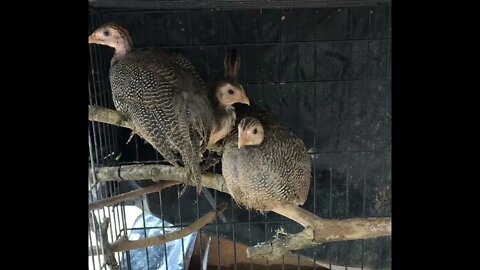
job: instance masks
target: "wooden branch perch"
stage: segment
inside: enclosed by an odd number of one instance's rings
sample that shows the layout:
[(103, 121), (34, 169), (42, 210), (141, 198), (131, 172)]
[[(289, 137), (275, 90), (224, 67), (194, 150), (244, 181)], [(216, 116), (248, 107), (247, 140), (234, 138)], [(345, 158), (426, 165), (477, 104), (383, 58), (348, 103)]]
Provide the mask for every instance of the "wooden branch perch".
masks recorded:
[[(167, 181), (173, 181), (187, 183), (187, 175), (185, 169), (181, 167), (176, 168), (176, 167), (170, 165), (148, 164), (140, 164), (136, 165), (127, 165), (116, 167), (103, 167), (95, 169), (95, 178), (97, 182), (112, 181), (139, 180), (151, 180), (156, 181), (160, 180)], [(218, 174), (206, 173), (202, 175), (202, 182), (203, 186), (223, 192), (228, 193), (223, 176)], [(89, 177), (93, 177), (91, 173)]]
[(287, 205), (282, 205), (271, 210), (296, 221), (304, 226), (305, 230), (299, 233), (282, 237), (251, 247), (247, 248), (247, 256), (254, 259), (262, 258), (271, 260), (281, 258), (282, 255), (294, 250), (299, 250), (312, 247), (322, 243), (349, 240), (367, 239), (391, 235), (391, 218), (359, 218), (339, 220), (323, 219), (297, 206)]
[(114, 243), (110, 245), (112, 252), (119, 252), (141, 248), (150, 246), (159, 245), (178, 239), (182, 238), (194, 232), (199, 230), (206, 225), (214, 221), (218, 215), (224, 211), (227, 207), (227, 203), (223, 202), (225, 203), (220, 204), (217, 210), (208, 213), (193, 223), (189, 226), (183, 229), (169, 234), (151, 237), (139, 240), (131, 241), (124, 237), (121, 238)]
[(285, 254), (291, 251), (304, 249), (314, 247), (322, 243), (351, 240), (366, 239), (391, 235), (391, 218), (359, 218), (357, 219), (335, 220), (322, 220), (317, 223), (317, 228), (308, 227), (300, 233), (287, 235), (252, 247), (247, 248), (247, 257), (254, 259), (260, 259), (260, 258), (272, 260), (281, 258)]
[(125, 193), (105, 199), (96, 201), (89, 204), (89, 210), (93, 210), (102, 208), (106, 206), (113, 205), (113, 204), (128, 200), (133, 200), (138, 198), (144, 195), (156, 192), (159, 192), (165, 188), (179, 184), (178, 182), (170, 181), (164, 181), (151, 186), (136, 190)]
[(128, 128), (135, 131), (135, 126), (129, 121), (128, 117), (116, 110), (113, 110), (93, 105), (89, 105), (89, 120), (92, 121), (100, 122), (109, 124), (121, 127)]
[[(290, 251), (303, 249), (315, 246), (322, 243), (337, 241), (373, 238), (382, 236), (391, 235), (391, 218), (372, 218), (337, 220), (323, 219), (297, 206), (282, 205), (281, 207), (274, 208), (273, 211), (285, 216), (303, 225), (306, 229), (302, 232), (284, 237), (259, 245), (247, 249), (248, 256), (252, 258), (266, 258), (271, 259), (278, 258)], [(168, 165), (146, 164), (141, 164), (137, 165), (127, 165), (119, 167), (106, 167), (94, 169), (97, 181), (116, 181), (153, 179), (158, 180), (186, 182), (187, 178), (184, 169), (180, 167), (178, 168)], [(227, 193), (223, 175), (207, 173), (203, 175), (203, 186)]]

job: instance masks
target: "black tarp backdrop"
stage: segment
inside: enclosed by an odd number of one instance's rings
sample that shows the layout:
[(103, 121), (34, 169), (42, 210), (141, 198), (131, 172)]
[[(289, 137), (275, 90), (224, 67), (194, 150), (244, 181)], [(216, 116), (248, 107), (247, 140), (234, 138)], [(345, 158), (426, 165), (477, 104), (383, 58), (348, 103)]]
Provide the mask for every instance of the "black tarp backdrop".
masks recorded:
[[(223, 73), (223, 58), (227, 49), (237, 49), (241, 53), (242, 63), (239, 78), (251, 100), (276, 120), (301, 137), (312, 152), (314, 163), (310, 193), (304, 208), (326, 218), (342, 218), (376, 216), (390, 216), (391, 169), (391, 31), (390, 6), (377, 6), (280, 9), (223, 10), (144, 10), (91, 8), (89, 16), (92, 29), (105, 22), (113, 21), (126, 27), (131, 33), (135, 46), (158, 46), (184, 53), (205, 78), (221, 77)], [(230, 206), (225, 213), (227, 224), (209, 225), (204, 229), (250, 245), (271, 239), (280, 225), (290, 232), (300, 231), (301, 227), (274, 213), (269, 213), (265, 216), (244, 210), (235, 205), (227, 194), (212, 191), (218, 203), (228, 201)], [(377, 269), (389, 269), (391, 265), (391, 238), (381, 238), (361, 241), (352, 241), (326, 244), (299, 253), (334, 264), (371, 267)], [(193, 187), (177, 200), (177, 188), (171, 188), (162, 192), (161, 201), (158, 194), (147, 195), (148, 208), (151, 213), (174, 224), (191, 223), (212, 208), (203, 195), (198, 198)], [(161, 159), (150, 146), (136, 138), (124, 148), (120, 162), (149, 161)], [(112, 52), (110, 48), (98, 47), (100, 59), (108, 67)], [(129, 136), (129, 130), (119, 129), (118, 144), (121, 148)], [(100, 81), (108, 80), (108, 69), (99, 72)], [(152, 181), (137, 181), (138, 186), (148, 185)], [(219, 174), (222, 167), (218, 164), (214, 169)]]

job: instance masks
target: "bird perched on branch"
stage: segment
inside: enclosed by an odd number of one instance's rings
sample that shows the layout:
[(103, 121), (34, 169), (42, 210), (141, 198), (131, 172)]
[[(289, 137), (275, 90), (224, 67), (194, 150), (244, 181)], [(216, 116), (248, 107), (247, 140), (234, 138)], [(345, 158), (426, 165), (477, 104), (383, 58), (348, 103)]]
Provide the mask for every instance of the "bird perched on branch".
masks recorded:
[(297, 214), (294, 209), (305, 203), (309, 192), (311, 169), (311, 158), (302, 140), (296, 137), (283, 127), (271, 124), (254, 117), (248, 116), (240, 120), (236, 132), (226, 139), (222, 159), (222, 171), (229, 192), (237, 203), (249, 209), (254, 209), (261, 212), (274, 211), (297, 221)]
[[(132, 39), (128, 31), (115, 23), (109, 23), (101, 26), (89, 36), (89, 43), (105, 45), (115, 49), (110, 66), (110, 80), (115, 108), (128, 116), (135, 126), (137, 134), (150, 144), (170, 163), (175, 166), (179, 166), (175, 155), (180, 154), (188, 175), (189, 183), (197, 185), (198, 193), (201, 189), (201, 174), (200, 165), (203, 153), (211, 141), (212, 131), (217, 129), (213, 108), (204, 82), (190, 61), (182, 55), (157, 48), (134, 48)], [(227, 89), (218, 89), (218, 103), (228, 106), (236, 102), (249, 103), (243, 89), (233, 89), (233, 94)], [(222, 95), (227, 90), (228, 95)]]

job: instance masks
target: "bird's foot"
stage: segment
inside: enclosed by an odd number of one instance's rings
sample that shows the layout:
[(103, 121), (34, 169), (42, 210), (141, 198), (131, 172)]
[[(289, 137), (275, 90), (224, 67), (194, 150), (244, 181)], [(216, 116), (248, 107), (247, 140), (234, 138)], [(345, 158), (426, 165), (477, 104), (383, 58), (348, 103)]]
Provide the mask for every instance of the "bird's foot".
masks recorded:
[(213, 159), (212, 156), (213, 155), (211, 151), (209, 151), (207, 158), (204, 163), (200, 166), (200, 170), (203, 172), (210, 168), (211, 167), (217, 164), (221, 160), (217, 159)]
[(181, 188), (178, 194), (179, 199), (182, 195), (183, 195), (186, 190), (188, 186), (188, 184), (184, 183), (181, 185)]
[(210, 168), (211, 167), (217, 164), (220, 160), (216, 159), (218, 160), (211, 159), (209, 160), (208, 160), (200, 166), (201, 171), (204, 172)]

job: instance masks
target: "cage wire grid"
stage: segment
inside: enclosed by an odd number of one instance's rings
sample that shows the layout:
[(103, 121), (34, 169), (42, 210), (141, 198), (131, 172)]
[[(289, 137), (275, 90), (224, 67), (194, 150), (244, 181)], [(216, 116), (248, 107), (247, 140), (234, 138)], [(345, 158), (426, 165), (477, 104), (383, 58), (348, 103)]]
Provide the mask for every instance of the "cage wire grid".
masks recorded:
[[(322, 217), (339, 219), (355, 217), (390, 216), (391, 154), (391, 59), (390, 6), (292, 9), (206, 10), (151, 10), (89, 7), (89, 33), (105, 22), (116, 21), (129, 29), (136, 46), (156, 46), (182, 52), (190, 59), (203, 77), (223, 76), (223, 56), (227, 50), (234, 48), (240, 51), (242, 59), (239, 81), (245, 88), (250, 99), (303, 139), (312, 154), (312, 178), (309, 196), (304, 208)], [(130, 228), (126, 225), (125, 202), (94, 211), (88, 215), (92, 221), (94, 213), (100, 224), (106, 216), (110, 219), (109, 241), (113, 242), (121, 236), (128, 236), (129, 231), (153, 229), (184, 228), (212, 209), (202, 196), (185, 194), (172, 203), (165, 189), (153, 199), (147, 195), (137, 204), (142, 210), (145, 226), (145, 212), (154, 199), (158, 205), (158, 217), (175, 225), (156, 227)], [(249, 245), (272, 239), (276, 229), (283, 227), (289, 234), (302, 230), (298, 224), (274, 213), (262, 215), (239, 208), (232, 199), (212, 189), (215, 204), (228, 199), (229, 207), (224, 213), (228, 220), (224, 223), (218, 220), (201, 230), (233, 240), (234, 254), (237, 241)], [(328, 243), (298, 253), (312, 258), (313, 270), (317, 259), (332, 265), (352, 266), (371, 269), (391, 269), (390, 236), (375, 239)], [(91, 170), (98, 167), (137, 163), (162, 163), (161, 157), (135, 136), (127, 147), (131, 157), (121, 162), (115, 161), (115, 154), (121, 150), (126, 140), (121, 128), (95, 122), (89, 122), (89, 165)], [(112, 52), (101, 46), (89, 46), (89, 104), (113, 108), (108, 73)], [(99, 183), (90, 182), (89, 202), (126, 192), (124, 185), (115, 182)], [(89, 233), (89, 250), (94, 253), (93, 247), (101, 247), (101, 240), (96, 228), (90, 225), (93, 235)], [(107, 269), (100, 254), (90, 257), (94, 269)], [(117, 261), (126, 261), (130, 270), (130, 252), (115, 253)], [(218, 269), (221, 269), (220, 249), (217, 249)], [(219, 163), (213, 167), (213, 173), (221, 173)], [(150, 267), (148, 248), (146, 248), (146, 264)], [(234, 269), (237, 263), (234, 255)]]

